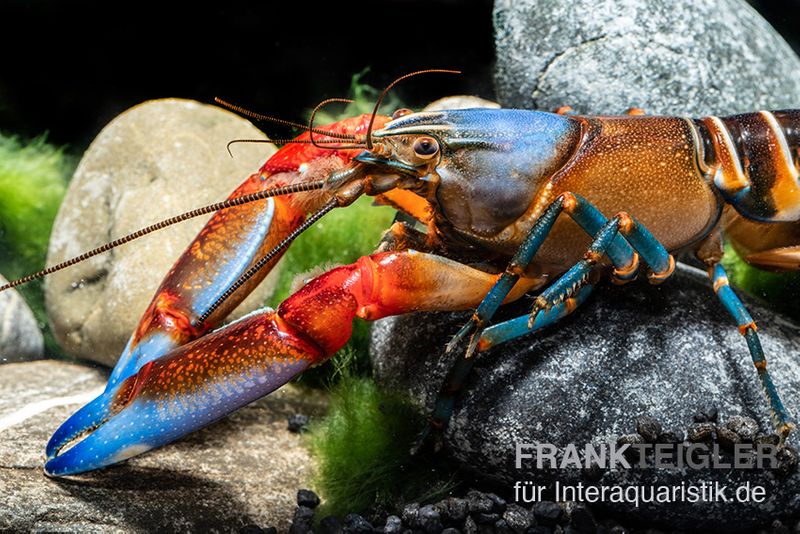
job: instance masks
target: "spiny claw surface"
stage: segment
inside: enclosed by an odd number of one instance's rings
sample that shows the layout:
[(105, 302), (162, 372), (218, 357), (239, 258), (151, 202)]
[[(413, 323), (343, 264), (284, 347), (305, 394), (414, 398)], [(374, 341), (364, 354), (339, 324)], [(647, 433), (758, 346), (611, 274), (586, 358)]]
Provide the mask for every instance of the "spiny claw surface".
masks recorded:
[[(48, 460), (45, 466), (46, 474), (53, 476), (69, 475), (110, 465), (167, 443), (209, 424), (278, 388), (321, 358), (323, 353), (318, 347), (281, 320), (273, 310), (252, 315), (173, 351), (161, 358), (148, 364), (75, 414), (56, 434), (48, 447)], [(87, 431), (86, 437), (60, 455), (58, 451), (71, 439)]]

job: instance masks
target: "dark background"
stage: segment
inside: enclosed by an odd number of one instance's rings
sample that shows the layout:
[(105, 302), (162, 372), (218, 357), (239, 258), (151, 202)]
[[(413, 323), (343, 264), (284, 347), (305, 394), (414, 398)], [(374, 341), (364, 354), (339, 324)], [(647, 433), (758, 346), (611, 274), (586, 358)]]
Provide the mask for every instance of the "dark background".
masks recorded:
[[(80, 151), (116, 115), (143, 100), (166, 97), (186, 97), (210, 103), (216, 95), (263, 113), (304, 120), (302, 113), (324, 98), (346, 95), (353, 74), (371, 66), (365, 81), (380, 88), (397, 76), (421, 68), (456, 68), (465, 71), (462, 77), (438, 76), (420, 77), (396, 89), (407, 105), (420, 105), (446, 94), (469, 93), (492, 98), (492, 0), (408, 0), (313, 2), (224, 0), (208, 8), (199, 3), (142, 0), (134, 3), (80, 0), (0, 0), (0, 18), (5, 49), (0, 65), (0, 131), (30, 137), (47, 132), (49, 141)], [(753, 5), (800, 51), (800, 0), (760, 0)]]

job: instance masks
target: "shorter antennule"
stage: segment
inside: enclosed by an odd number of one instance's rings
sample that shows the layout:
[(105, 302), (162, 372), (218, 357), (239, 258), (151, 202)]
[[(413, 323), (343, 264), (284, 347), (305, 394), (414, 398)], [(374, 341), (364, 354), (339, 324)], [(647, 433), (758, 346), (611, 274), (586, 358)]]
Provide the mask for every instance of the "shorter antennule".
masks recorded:
[(264, 199), (271, 197), (314, 190), (323, 188), (325, 184), (324, 180), (313, 181), (272, 188), (226, 200), (189, 211), (156, 223), (60, 263), (19, 279), (0, 286), (0, 292), (33, 281), (81, 262), (153, 232), (183, 221), (210, 213)]
[(373, 146), (371, 138), (374, 122), (380, 106), (385, 96), (392, 88), (405, 79), (418, 75), (432, 73), (461, 74), (461, 71), (457, 70), (441, 69), (428, 69), (411, 72), (396, 79), (387, 86), (378, 97), (372, 112), (366, 135), (366, 149), (371, 151)]

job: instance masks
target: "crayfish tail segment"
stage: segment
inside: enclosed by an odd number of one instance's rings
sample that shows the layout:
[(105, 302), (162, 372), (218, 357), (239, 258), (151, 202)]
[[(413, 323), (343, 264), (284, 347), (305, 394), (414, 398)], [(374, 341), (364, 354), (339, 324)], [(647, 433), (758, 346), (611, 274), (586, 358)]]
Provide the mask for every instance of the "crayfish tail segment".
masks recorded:
[(755, 267), (763, 270), (781, 272), (795, 271), (800, 270), (800, 246), (788, 246), (775, 249), (772, 249), (750, 254), (743, 258), (749, 264)]
[(800, 270), (800, 221), (769, 223), (750, 220), (729, 209), (723, 215), (724, 234), (738, 254), (749, 264), (757, 268), (770, 271), (783, 272)]

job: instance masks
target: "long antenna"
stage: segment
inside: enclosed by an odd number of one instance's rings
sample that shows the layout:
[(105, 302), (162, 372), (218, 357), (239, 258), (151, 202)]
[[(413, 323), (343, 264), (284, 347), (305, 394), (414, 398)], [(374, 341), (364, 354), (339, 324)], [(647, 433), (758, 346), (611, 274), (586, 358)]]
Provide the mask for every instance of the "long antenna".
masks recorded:
[(302, 233), (327, 213), (338, 206), (338, 201), (335, 197), (330, 200), (318, 210), (311, 215), (297, 228), (288, 235), (235, 281), (224, 293), (213, 302), (210, 306), (194, 323), (195, 326), (202, 325), (215, 310), (237, 290), (256, 274), (270, 261), (286, 248)]
[(19, 279), (0, 286), (0, 292), (38, 279), (76, 264), (153, 232), (183, 221), (217, 211), (276, 196), (321, 189), (326, 185), (324, 180), (314, 181), (267, 189), (209, 205), (189, 211), (156, 223), (60, 263)]
[[(225, 101), (218, 97), (215, 97), (214, 101), (226, 108), (253, 119), (267, 121), (304, 130), (310, 131), (308, 125), (269, 116), (254, 112), (247, 109)], [(354, 136), (336, 132), (332, 132), (315, 128), (312, 132), (329, 137), (355, 142), (356, 140)]]
[(371, 135), (375, 119), (380, 106), (387, 93), (395, 86), (402, 81), (408, 78), (422, 74), (435, 73), (461, 74), (462, 71), (445, 69), (428, 69), (411, 72), (396, 79), (387, 86), (378, 97), (373, 110), (366, 134), (366, 150), (372, 150), (372, 146)]

